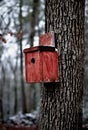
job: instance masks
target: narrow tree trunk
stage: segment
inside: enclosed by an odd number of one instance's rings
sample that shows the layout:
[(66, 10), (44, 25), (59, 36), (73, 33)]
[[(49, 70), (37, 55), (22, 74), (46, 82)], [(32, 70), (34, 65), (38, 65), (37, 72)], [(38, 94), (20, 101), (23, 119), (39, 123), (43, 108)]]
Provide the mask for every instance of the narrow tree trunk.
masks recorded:
[(4, 116), (3, 113), (3, 82), (1, 80), (0, 85), (0, 118), (2, 121)]
[[(36, 32), (35, 28), (37, 24), (38, 18), (38, 14), (39, 10), (40, 0), (33, 0), (32, 6), (33, 5), (32, 7), (33, 11), (32, 10), (30, 25), (31, 23), (31, 30), (29, 38), (30, 36), (30, 46), (33, 47), (34, 39)], [(35, 86), (36, 88), (35, 84), (30, 84), (29, 88), (30, 86), (29, 91), (29, 95), (30, 93), (29, 97), (30, 101), (29, 99), (30, 109), (30, 111), (33, 110), (37, 109), (36, 108), (36, 101), (35, 97), (36, 93), (36, 89)]]
[(15, 74), (14, 81), (14, 114), (18, 113), (17, 112), (17, 106), (18, 108), (17, 101), (17, 78)]
[(85, 0), (46, 0), (45, 16), (46, 16), (45, 20), (46, 24), (46, 32), (52, 30), (54, 31), (56, 35), (56, 39), (55, 40), (57, 44), (58, 49), (59, 61), (59, 83), (48, 83), (43, 85), (41, 89), (41, 97), (40, 118), (40, 130), (81, 130), (82, 128), (82, 102), (83, 82), (83, 65), (84, 45), (84, 14)]
[[(1, 64), (1, 68), (2, 72), (1, 70), (2, 78), (0, 84), (0, 91), (1, 89), (0, 94), (0, 117), (3, 122), (4, 118), (4, 115), (3, 102), (4, 88), (4, 87), (6, 83), (5, 69), (2, 64)], [(0, 62), (1, 63), (1, 60)]]
[[(21, 80), (21, 86), (22, 100), (22, 109), (23, 113), (26, 113), (26, 103), (25, 90), (24, 82), (23, 71), (23, 52), (22, 41), (22, 37), (19, 42), (20, 44), (20, 66), (21, 76), (20, 74)], [(24, 1), (20, 0), (20, 6), (19, 4), (20, 8), (19, 16), (20, 28), (20, 33), (23, 29), (22, 18), (22, 8), (23, 2)]]
[(31, 22), (30, 20), (31, 27), (30, 40), (30, 46), (32, 47), (33, 46), (34, 38), (36, 32), (35, 28), (38, 20), (38, 16), (39, 8), (40, 0), (33, 0), (33, 5), (32, 9), (33, 9), (31, 16)]
[(9, 119), (10, 113), (10, 102), (11, 104), (10, 99), (10, 88), (11, 90), (10, 86), (11, 88), (10, 83), (10, 79), (8, 77), (7, 83), (8, 84), (6, 84), (8, 88), (7, 95), (7, 103), (8, 101), (7, 108), (7, 121)]
[(18, 100), (17, 88), (17, 84), (18, 86), (17, 81), (17, 70), (16, 72), (18, 65), (18, 57), (16, 60), (16, 64), (14, 74), (14, 114), (18, 113), (17, 112), (18, 107), (18, 103), (17, 98)]

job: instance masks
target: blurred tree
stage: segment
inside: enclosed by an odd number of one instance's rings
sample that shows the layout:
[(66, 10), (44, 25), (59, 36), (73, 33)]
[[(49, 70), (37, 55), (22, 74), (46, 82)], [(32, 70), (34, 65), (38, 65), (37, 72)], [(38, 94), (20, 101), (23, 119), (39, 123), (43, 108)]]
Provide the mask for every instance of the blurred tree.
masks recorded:
[(13, 79), (14, 93), (14, 114), (18, 113), (17, 112), (18, 104), (17, 106), (18, 100), (17, 102), (18, 97), (17, 99), (18, 96), (17, 91), (17, 70), (16, 72), (18, 65), (18, 57), (17, 55), (15, 59), (16, 61), (13, 65), (12, 61), (13, 60), (9, 57), (7, 61), (10, 67), (10, 70), (13, 75)]
[(84, 80), (84, 96), (83, 94), (84, 103), (83, 106), (84, 104), (83, 109), (83, 118), (86, 119), (88, 118), (88, 0), (86, 0), (85, 3), (85, 67)]
[(0, 60), (0, 67), (1, 65), (0, 72), (2, 76), (2, 78), (0, 78), (0, 119), (4, 120), (3, 119), (4, 117), (2, 116), (4, 115), (3, 112), (3, 88), (5, 81), (4, 69), (2, 64)]
[(24, 80), (23, 67), (23, 48), (22, 43), (23, 39), (21, 33), (23, 32), (23, 24), (22, 20), (23, 16), (22, 18), (22, 12), (23, 0), (20, 0), (19, 7), (20, 11), (19, 12), (19, 29), (20, 27), (19, 32), (19, 36), (20, 36), (22, 37), (19, 37), (20, 49), (20, 70), (21, 74), (20, 72), (21, 77), (20, 75), (21, 79), (21, 88), (22, 96), (21, 94), (22, 98), (22, 112), (25, 113), (27, 112), (26, 107), (26, 102), (25, 89)]
[[(36, 29), (35, 29), (37, 25), (38, 22), (39, 24), (38, 17), (39, 17), (38, 14), (39, 14), (40, 0), (33, 0), (32, 7), (31, 19), (30, 24), (30, 30), (31, 30), (29, 35), (30, 45), (31, 47), (35, 46), (32, 44), (34, 44), (34, 40), (36, 33)], [(30, 96), (29, 95), (30, 99), (29, 103), (30, 105), (30, 110), (36, 110), (36, 103), (37, 105), (36, 100), (36, 84), (30, 84), (29, 88), (29, 92)]]
[(85, 0), (77, 1), (79, 0), (68, 0), (64, 1), (64, 0), (60, 1), (54, 0), (46, 0), (45, 15), (45, 20), (46, 24), (45, 25), (46, 32), (50, 31), (54, 31), (56, 36), (55, 39), (58, 48), (59, 60), (59, 83), (44, 83), (44, 86), (42, 86), (41, 93), (41, 99), (40, 118), (40, 130), (78, 130), (82, 129), (82, 103), (83, 83), (83, 70), (84, 50), (84, 18)]
[(31, 16), (30, 27), (31, 27), (30, 40), (30, 45), (32, 48), (34, 41), (34, 39), (36, 31), (35, 29), (38, 21), (38, 16), (39, 18), (38, 13), (39, 15), (39, 10), (40, 0), (33, 0), (33, 2), (32, 6), (33, 4), (32, 8), (33, 12), (32, 10)]

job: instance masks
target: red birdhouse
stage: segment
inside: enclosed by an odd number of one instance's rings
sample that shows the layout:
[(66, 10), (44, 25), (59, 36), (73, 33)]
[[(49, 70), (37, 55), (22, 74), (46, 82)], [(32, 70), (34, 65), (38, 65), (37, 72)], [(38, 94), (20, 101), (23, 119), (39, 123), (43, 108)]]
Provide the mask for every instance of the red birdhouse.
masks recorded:
[[(44, 46), (40, 45), (42, 46), (32, 47), (24, 50), (25, 56), (25, 72), (26, 82), (30, 83), (37, 82), (57, 82), (58, 80), (58, 54), (56, 50), (55, 51), (55, 47), (48, 46)], [(47, 42), (47, 40), (44, 41)], [(43, 38), (44, 40), (44, 37)], [(43, 44), (43, 41), (42, 42)], [(49, 44), (49, 41), (48, 42)]]

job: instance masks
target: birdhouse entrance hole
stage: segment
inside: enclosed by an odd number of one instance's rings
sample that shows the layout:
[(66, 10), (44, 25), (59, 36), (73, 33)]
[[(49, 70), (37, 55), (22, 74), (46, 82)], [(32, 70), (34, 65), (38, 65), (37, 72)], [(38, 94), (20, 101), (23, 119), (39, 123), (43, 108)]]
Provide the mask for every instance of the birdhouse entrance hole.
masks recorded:
[(36, 63), (35, 62), (35, 59), (33, 57), (31, 60), (32, 64)]

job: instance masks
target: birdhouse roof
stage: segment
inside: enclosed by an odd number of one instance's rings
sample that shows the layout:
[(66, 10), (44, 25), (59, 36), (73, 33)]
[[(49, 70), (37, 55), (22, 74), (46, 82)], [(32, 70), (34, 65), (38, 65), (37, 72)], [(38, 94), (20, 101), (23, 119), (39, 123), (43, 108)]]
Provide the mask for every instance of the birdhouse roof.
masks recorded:
[(50, 46), (35, 46), (37, 47), (33, 47), (25, 49), (24, 48), (24, 53), (33, 52), (38, 51), (42, 52), (40, 51), (51, 51), (51, 52), (55, 51), (55, 48)]

